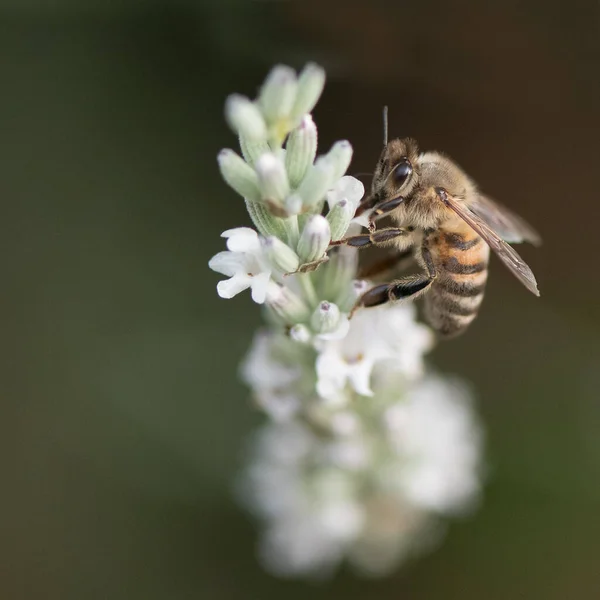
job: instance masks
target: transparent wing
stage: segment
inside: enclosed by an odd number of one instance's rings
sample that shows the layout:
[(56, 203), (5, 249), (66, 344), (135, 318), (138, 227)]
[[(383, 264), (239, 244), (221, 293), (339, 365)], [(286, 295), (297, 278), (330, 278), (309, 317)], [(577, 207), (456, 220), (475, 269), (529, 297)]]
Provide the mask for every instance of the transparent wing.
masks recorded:
[(504, 241), (500, 235), (495, 231), (480, 217), (472, 212), (460, 201), (448, 195), (445, 191), (440, 189), (439, 192), (440, 198), (444, 204), (452, 210), (481, 236), (502, 261), (509, 269), (523, 284), (530, 291), (537, 296), (540, 296), (535, 277), (528, 265), (524, 262), (516, 251)]
[(529, 242), (536, 246), (540, 246), (542, 241), (538, 232), (522, 218), (504, 206), (485, 196), (481, 195), (468, 208), (478, 216), (492, 228), (501, 238), (510, 243), (514, 243)]

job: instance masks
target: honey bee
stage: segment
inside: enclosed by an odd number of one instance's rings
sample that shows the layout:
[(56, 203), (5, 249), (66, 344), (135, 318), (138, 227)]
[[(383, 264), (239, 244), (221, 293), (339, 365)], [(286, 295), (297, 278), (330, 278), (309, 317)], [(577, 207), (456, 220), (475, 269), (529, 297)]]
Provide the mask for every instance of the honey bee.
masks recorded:
[[(397, 300), (425, 296), (425, 318), (441, 337), (452, 337), (462, 333), (475, 318), (483, 298), (488, 272), (488, 261), (490, 248), (531, 293), (539, 296), (536, 280), (530, 268), (507, 242), (516, 243), (527, 241), (539, 246), (541, 241), (537, 232), (520, 217), (480, 193), (472, 179), (452, 160), (438, 152), (420, 152), (413, 138), (387, 140), (374, 172), (371, 194), (358, 207), (357, 215), (371, 211), (368, 217), (368, 233), (348, 237), (333, 243), (360, 248), (383, 245), (393, 245), (397, 254), (363, 273), (370, 276), (408, 256), (415, 260), (424, 272), (374, 286), (359, 298), (352, 312), (362, 307), (371, 307)], [(395, 226), (377, 230), (376, 220), (387, 215)]]

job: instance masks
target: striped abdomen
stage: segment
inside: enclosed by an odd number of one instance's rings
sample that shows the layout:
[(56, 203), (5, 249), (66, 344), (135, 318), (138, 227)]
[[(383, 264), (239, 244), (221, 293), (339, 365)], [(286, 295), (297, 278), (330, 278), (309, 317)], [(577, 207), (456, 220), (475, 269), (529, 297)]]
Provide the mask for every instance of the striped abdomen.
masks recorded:
[(475, 319), (483, 297), (486, 280), (489, 255), (489, 247), (472, 229), (465, 227), (460, 233), (441, 230), (435, 233), (428, 243), (437, 272), (437, 276), (425, 298), (426, 317), (430, 324), (443, 336), (452, 336), (460, 333)]

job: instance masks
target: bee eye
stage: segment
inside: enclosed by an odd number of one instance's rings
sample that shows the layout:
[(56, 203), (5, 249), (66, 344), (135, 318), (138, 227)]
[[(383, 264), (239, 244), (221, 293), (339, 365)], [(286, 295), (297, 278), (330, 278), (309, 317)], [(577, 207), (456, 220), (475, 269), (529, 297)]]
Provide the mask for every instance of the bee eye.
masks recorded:
[(393, 170), (393, 177), (396, 184), (400, 186), (403, 185), (412, 172), (412, 168), (411, 164), (407, 159), (403, 159), (400, 163), (395, 166)]

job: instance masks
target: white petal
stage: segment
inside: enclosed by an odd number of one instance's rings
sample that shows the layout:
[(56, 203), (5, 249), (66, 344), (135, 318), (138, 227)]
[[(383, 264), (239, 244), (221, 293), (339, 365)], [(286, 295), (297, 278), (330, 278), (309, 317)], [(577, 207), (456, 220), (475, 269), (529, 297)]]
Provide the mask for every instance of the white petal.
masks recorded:
[(357, 179), (351, 176), (343, 176), (336, 184), (333, 190), (327, 193), (327, 199), (330, 209), (332, 207), (344, 198), (348, 200), (355, 210), (364, 194), (364, 185)]
[(243, 256), (239, 253), (235, 253), (228, 251), (222, 251), (211, 258), (208, 264), (209, 268), (215, 271), (230, 277), (234, 275), (243, 269)]
[(350, 368), (348, 376), (352, 385), (357, 393), (364, 396), (374, 396), (370, 386), (370, 380), (373, 367), (373, 363), (367, 359), (362, 359)]
[(244, 227), (227, 230), (221, 234), (221, 237), (228, 238), (227, 243), (227, 247), (230, 251), (237, 252), (256, 253), (260, 251), (260, 244), (257, 233), (253, 229)]
[(229, 299), (251, 286), (251, 278), (242, 274), (231, 277), (230, 279), (221, 281), (217, 284), (217, 290), (220, 297), (227, 299)]
[(257, 275), (253, 277), (251, 282), (252, 292), (252, 297), (253, 301), (259, 304), (263, 304), (265, 301), (270, 280), (270, 273), (265, 272)]
[(337, 401), (340, 397), (343, 391), (347, 378), (348, 367), (337, 352), (334, 350), (324, 352), (318, 356), (316, 363), (317, 379), (317, 391), (322, 398), (332, 401)]
[(369, 219), (369, 215), (370, 215), (372, 211), (370, 210), (363, 213), (359, 216), (352, 219), (351, 223), (360, 225), (360, 226), (364, 227), (368, 227)]

